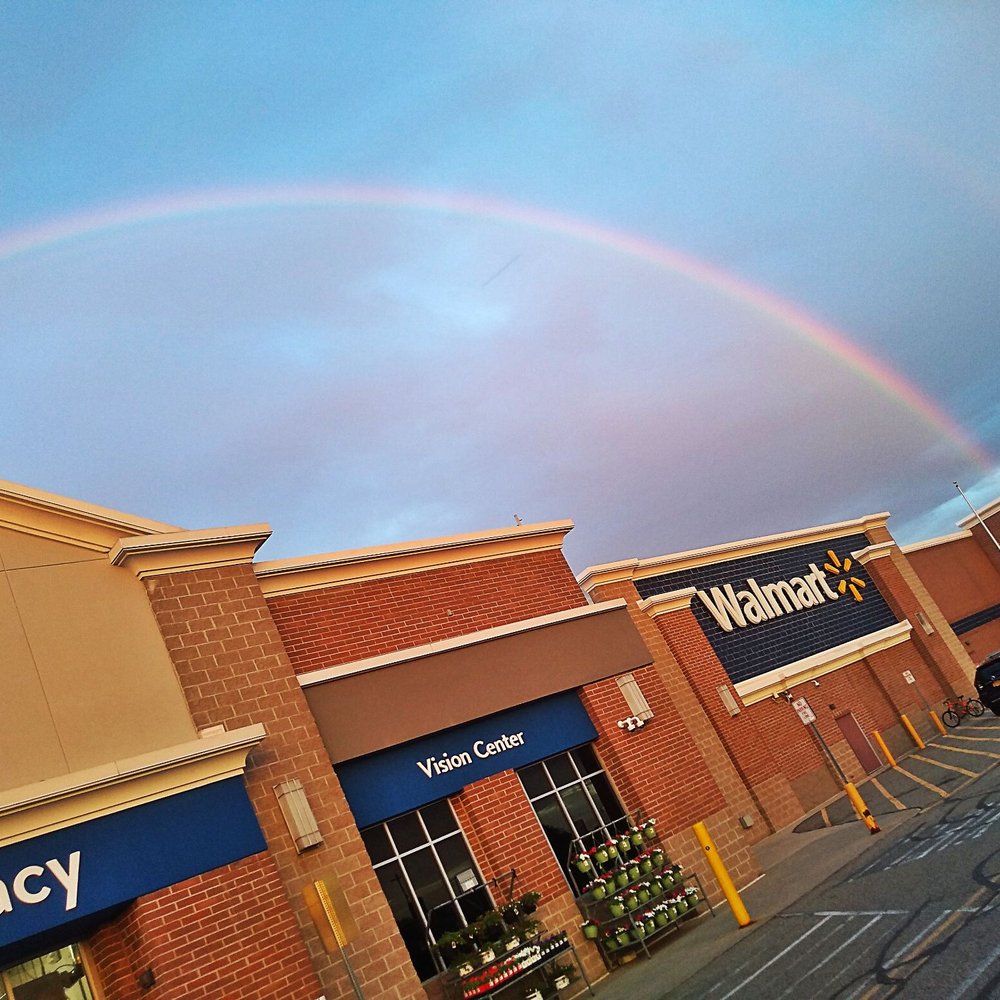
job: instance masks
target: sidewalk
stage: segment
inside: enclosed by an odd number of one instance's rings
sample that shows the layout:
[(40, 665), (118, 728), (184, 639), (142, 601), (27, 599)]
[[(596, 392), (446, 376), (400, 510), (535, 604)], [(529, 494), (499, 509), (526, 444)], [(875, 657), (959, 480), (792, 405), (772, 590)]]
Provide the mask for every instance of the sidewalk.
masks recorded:
[[(775, 916), (789, 907), (849, 863), (882, 842), (882, 834), (873, 835), (859, 822), (845, 795), (839, 795), (796, 825), (762, 840), (753, 849), (766, 874), (739, 893), (754, 923), (741, 929), (725, 901), (715, 906), (715, 917), (706, 914), (658, 942), (648, 959), (642, 954), (593, 986), (599, 1000), (664, 1000), (670, 992)], [(884, 834), (918, 818), (924, 809), (942, 800), (939, 794), (927, 792), (926, 798), (873, 809)], [(996, 751), (1000, 751), (1000, 722), (989, 714), (977, 720), (964, 720), (962, 729), (950, 731), (947, 736), (980, 738), (989, 731), (998, 732)], [(978, 773), (952, 774), (939, 791), (947, 797), (1000, 763), (1000, 752), (986, 754), (981, 750), (971, 751), (981, 758), (994, 758)], [(808, 829), (809, 823), (822, 813), (829, 820), (832, 812), (835, 825)], [(893, 769), (885, 768), (859, 783), (868, 795), (872, 779), (884, 778)], [(900, 764), (922, 759), (917, 748), (899, 757)], [(948, 739), (937, 736), (928, 742), (929, 749)], [(700, 873), (705, 880), (713, 879), (708, 869)]]
[[(595, 985), (595, 993), (600, 1000), (663, 1000), (669, 992), (715, 960), (757, 928), (790, 906), (841, 868), (880, 842), (879, 835), (872, 835), (862, 823), (857, 822), (803, 833), (789, 829), (773, 835), (757, 844), (754, 850), (766, 874), (741, 892), (741, 897), (753, 921), (749, 927), (740, 928), (726, 902), (715, 906), (715, 917), (707, 914), (665, 938), (648, 959), (640, 952), (638, 957)], [(909, 810), (880, 820), (883, 831), (889, 831), (915, 818), (918, 812)]]

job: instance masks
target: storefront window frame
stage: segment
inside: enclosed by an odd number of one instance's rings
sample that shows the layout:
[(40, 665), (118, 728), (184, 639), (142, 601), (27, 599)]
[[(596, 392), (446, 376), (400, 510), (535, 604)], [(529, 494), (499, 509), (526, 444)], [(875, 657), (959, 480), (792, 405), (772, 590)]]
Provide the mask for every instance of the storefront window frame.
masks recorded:
[[(572, 747), (516, 770), (522, 788), (550, 848), (569, 886), (575, 890), (569, 857), (560, 858), (546, 831), (536, 807), (537, 802), (550, 798), (556, 802), (569, 829), (574, 835), (574, 842), (579, 843), (597, 833), (608, 839), (621, 833), (630, 826), (630, 819), (617, 789), (592, 742)], [(597, 827), (587, 830), (580, 830), (568, 810), (560, 792), (571, 787), (578, 788), (583, 792), (592, 811), (600, 823)], [(605, 822), (601, 820), (602, 814), (607, 811), (602, 804), (596, 803), (586, 782), (598, 775), (604, 778), (615, 797), (620, 812)], [(542, 764), (550, 786), (545, 792), (532, 796), (525, 786), (521, 772)], [(557, 785), (546, 762), (560, 757), (568, 759), (576, 776), (572, 781)], [(589, 747), (597, 763), (597, 769), (582, 773), (572, 752), (582, 747)]]
[[(397, 865), (411, 904), (415, 904), (423, 923), (425, 940), (437, 975), (447, 970), (447, 966), (432, 944), (429, 917), (440, 904), (424, 913), (419, 898), (403, 859), (429, 849), (450, 899), (445, 901), (453, 904), (463, 927), (470, 923), (461, 904), (461, 898), (470, 896), (473, 891), (483, 891), (491, 907), (496, 903), (483, 875), (467, 837), (449, 798), (444, 798), (427, 803), (399, 816), (390, 817), (361, 830), (362, 835), (372, 829), (381, 828), (393, 852), (390, 856), (372, 865), (378, 878), (378, 870), (392, 864)], [(436, 845), (459, 836), (479, 884), (475, 890), (464, 891), (452, 885)], [(415, 813), (426, 841), (418, 846), (402, 852), (398, 851), (389, 826), (393, 821)], [(455, 826), (455, 830), (432, 839), (421, 811), (443, 802), (447, 807)]]
[[(84, 977), (91, 996), (91, 1000), (106, 1000), (106, 995), (100, 982), (91, 949), (86, 942), (75, 942), (71, 941), (61, 945), (62, 948), (71, 947), (76, 949), (84, 970)], [(5, 964), (0, 970), (0, 1000), (16, 1000), (17, 994), (17, 986), (11, 983), (7, 974), (9, 970), (37, 958), (42, 958), (56, 949), (50, 949), (49, 951), (26, 956), (16, 961)]]

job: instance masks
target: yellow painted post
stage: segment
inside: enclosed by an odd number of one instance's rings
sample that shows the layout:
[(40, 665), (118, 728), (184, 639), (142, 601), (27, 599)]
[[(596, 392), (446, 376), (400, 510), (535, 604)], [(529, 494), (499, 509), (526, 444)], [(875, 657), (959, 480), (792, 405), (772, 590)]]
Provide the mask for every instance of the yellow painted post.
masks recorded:
[(699, 821), (691, 827), (704, 851), (709, 864), (739, 926), (744, 927), (748, 926), (752, 921), (717, 851), (704, 823)]
[(910, 735), (918, 749), (925, 749), (925, 744), (905, 714), (901, 714), (900, 719)]
[(844, 786), (844, 790), (855, 809), (859, 817), (865, 824), (868, 828), (871, 834), (880, 833), (880, 828), (854, 784), (848, 781)]
[(879, 731), (875, 730), (873, 733), (874, 738), (890, 767), (897, 768), (897, 762), (885, 743)]
[(928, 711), (934, 724), (941, 734), (942, 735), (947, 735), (947, 732), (939, 717), (935, 711), (932, 709)]

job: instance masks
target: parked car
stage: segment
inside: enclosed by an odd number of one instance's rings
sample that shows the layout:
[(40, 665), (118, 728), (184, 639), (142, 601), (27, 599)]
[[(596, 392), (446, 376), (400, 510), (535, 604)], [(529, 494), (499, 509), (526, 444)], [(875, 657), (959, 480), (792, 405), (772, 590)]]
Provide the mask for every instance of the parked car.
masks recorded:
[(996, 715), (1000, 715), (1000, 649), (985, 658), (977, 667), (975, 672), (974, 683), (978, 696), (985, 706)]

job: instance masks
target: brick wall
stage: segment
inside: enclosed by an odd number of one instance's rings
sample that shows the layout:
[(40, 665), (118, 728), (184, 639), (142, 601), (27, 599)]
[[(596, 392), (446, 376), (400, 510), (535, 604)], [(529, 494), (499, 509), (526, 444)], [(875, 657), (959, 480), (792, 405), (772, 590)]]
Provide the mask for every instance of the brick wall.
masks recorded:
[(583, 606), (587, 603), (560, 550), (551, 550), (465, 564), (270, 598), (267, 603), (297, 673), (362, 659), (539, 616)]
[[(366, 994), (396, 1000), (423, 995), (325, 750), (250, 565), (241, 565), (170, 574), (146, 580), (147, 591), (197, 727), (224, 724), (231, 729), (262, 722), (269, 736), (252, 755), (246, 776), (247, 789), (287, 895), (287, 902), (303, 935), (327, 1000), (354, 995), (341, 961), (324, 953), (301, 896), (303, 885), (331, 870), (336, 872), (357, 920), (360, 938), (348, 946), (349, 957)], [(298, 855), (280, 813), (273, 789), (276, 784), (291, 777), (302, 780), (325, 843)]]
[(177, 884), (137, 900), (126, 913), (102, 928), (90, 943), (107, 1000), (132, 1000), (144, 992), (137, 987), (137, 976), (151, 968), (157, 980), (151, 996), (163, 1000), (316, 1000), (322, 991), (272, 859), (263, 853)]
[[(702, 863), (700, 849), (687, 847), (689, 826), (699, 820), (713, 823), (712, 835), (734, 845), (728, 862), (735, 869), (746, 872), (748, 881), (760, 874), (760, 869), (748, 846), (769, 832), (767, 822), (722, 743), (705, 710), (702, 695), (691, 686), (655, 622), (636, 607), (637, 593), (631, 582), (621, 581), (594, 588), (593, 600), (626, 599), (631, 617), (654, 658), (653, 665), (636, 674), (638, 678), (655, 675), (659, 684), (639, 681), (659, 718), (649, 729), (651, 736), (660, 723), (662, 742), (656, 751), (641, 759), (634, 752), (635, 745), (615, 751), (630, 734), (622, 735), (612, 723), (625, 713), (620, 707), (610, 711), (595, 703), (593, 714), (604, 739), (597, 746), (604, 759), (614, 761), (610, 769), (616, 781), (621, 781), (626, 798), (633, 788), (640, 794), (635, 806), (666, 821), (661, 834), (681, 861), (689, 856)], [(633, 769), (651, 776), (645, 789), (628, 784), (627, 774)], [(740, 815), (750, 815), (753, 825), (746, 831), (737, 822)]]
[[(726, 686), (740, 704), (726, 671), (690, 609), (686, 608), (656, 617), (655, 622), (693, 689), (701, 693), (702, 705), (740, 776), (761, 812), (766, 816), (772, 829), (781, 829), (800, 816), (802, 809), (783, 770), (779, 767), (768, 740), (760, 727), (761, 722), (784, 721), (769, 719), (774, 702), (731, 716), (718, 693), (718, 687)], [(768, 831), (761, 825), (760, 835)]]

